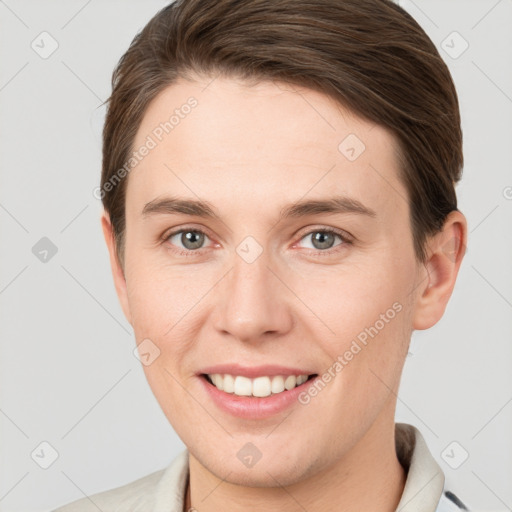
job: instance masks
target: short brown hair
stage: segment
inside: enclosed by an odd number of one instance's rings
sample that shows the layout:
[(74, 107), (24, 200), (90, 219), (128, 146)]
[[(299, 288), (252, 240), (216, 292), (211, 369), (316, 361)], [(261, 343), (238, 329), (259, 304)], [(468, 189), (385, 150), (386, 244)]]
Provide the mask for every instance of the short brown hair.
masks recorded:
[(130, 158), (134, 139), (148, 105), (157, 94), (180, 78), (187, 78), (191, 75), (236, 77), (255, 82), (267, 80), (307, 87), (328, 95), (359, 116), (387, 128), (396, 137), (400, 162), (399, 176), (408, 191), (410, 218), (416, 256), (421, 263), (426, 261), (425, 238), (439, 231), (447, 215), (458, 208), (454, 184), (460, 179), (463, 165), (462, 134), (457, 94), (449, 70), (426, 33), (408, 13), (390, 0), (178, 0), (157, 13), (134, 39), (114, 70), (103, 135), (102, 202), (111, 219), (118, 252), (122, 260), (124, 246), (126, 177), (115, 186), (105, 187)]

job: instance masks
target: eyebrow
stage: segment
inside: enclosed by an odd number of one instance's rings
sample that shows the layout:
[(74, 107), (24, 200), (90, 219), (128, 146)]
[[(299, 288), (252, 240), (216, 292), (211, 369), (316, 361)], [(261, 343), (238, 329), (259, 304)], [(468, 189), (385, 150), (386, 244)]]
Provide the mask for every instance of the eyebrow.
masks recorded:
[(217, 217), (213, 208), (206, 201), (185, 199), (170, 197), (160, 199), (156, 199), (146, 204), (141, 212), (144, 217), (154, 214), (181, 214), (209, 218), (213, 218)]
[[(288, 218), (296, 218), (327, 213), (333, 213), (341, 214), (354, 213), (376, 218), (376, 212), (359, 201), (345, 196), (335, 196), (335, 197), (319, 200), (304, 200), (286, 206), (281, 209), (279, 216), (279, 221)], [(173, 197), (167, 197), (160, 199), (156, 199), (146, 204), (143, 209), (142, 214), (144, 217), (156, 214), (181, 214), (206, 218), (219, 218), (214, 209), (208, 202), (201, 200), (195, 200)]]
[(293, 218), (326, 213), (339, 213), (337, 214), (355, 213), (373, 217), (377, 216), (376, 212), (359, 201), (345, 196), (337, 196), (322, 200), (311, 200), (301, 201), (285, 207), (281, 210), (280, 219), (288, 218), (289, 217)]

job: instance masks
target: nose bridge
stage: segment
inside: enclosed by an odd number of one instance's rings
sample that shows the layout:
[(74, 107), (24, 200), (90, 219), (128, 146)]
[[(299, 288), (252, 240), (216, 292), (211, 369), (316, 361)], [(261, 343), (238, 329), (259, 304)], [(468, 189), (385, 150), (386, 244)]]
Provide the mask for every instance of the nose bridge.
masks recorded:
[(292, 326), (292, 318), (285, 295), (285, 288), (270, 269), (274, 266), (269, 252), (264, 250), (255, 240), (246, 239), (237, 248), (232, 260), (232, 269), (226, 277), (222, 290), (223, 297), (216, 306), (216, 328), (243, 341), (259, 340), (266, 333), (280, 334), (287, 331)]

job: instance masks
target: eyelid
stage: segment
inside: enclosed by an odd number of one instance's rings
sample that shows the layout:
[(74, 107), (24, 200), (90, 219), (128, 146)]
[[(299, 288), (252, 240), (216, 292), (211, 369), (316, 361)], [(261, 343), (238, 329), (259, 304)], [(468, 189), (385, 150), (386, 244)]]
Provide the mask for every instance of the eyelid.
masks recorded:
[[(298, 237), (297, 241), (293, 243), (292, 247), (295, 247), (303, 238), (316, 232), (332, 233), (340, 237), (343, 242), (331, 248), (323, 250), (317, 249), (309, 249), (313, 255), (331, 255), (336, 253), (341, 246), (349, 245), (353, 243), (355, 239), (351, 234), (341, 229), (323, 225), (309, 226), (299, 231), (294, 237)], [(203, 234), (212, 241), (212, 238), (206, 228), (186, 225), (164, 231), (166, 232), (161, 236), (162, 243), (168, 242), (170, 238), (180, 233), (190, 231)], [(172, 249), (176, 252), (184, 256), (200, 254), (209, 247), (202, 247), (195, 250), (190, 250), (178, 248)]]
[(341, 229), (328, 226), (309, 226), (305, 232), (303, 231), (298, 237), (298, 241), (293, 244), (291, 248), (295, 248), (303, 239), (312, 234), (317, 232), (330, 233), (337, 236), (341, 239), (340, 243), (324, 250), (311, 248), (306, 249), (305, 257), (324, 258), (334, 257), (338, 256), (345, 250), (355, 242), (355, 238), (347, 232)]
[[(163, 243), (167, 242), (171, 237), (183, 232), (187, 232), (187, 231), (200, 233), (203, 234), (212, 241), (213, 237), (209, 234), (209, 230), (203, 227), (197, 227), (189, 225), (186, 225), (175, 228), (172, 228), (165, 231), (161, 237), (162, 244)], [(198, 253), (205, 249), (207, 249), (203, 247), (194, 251), (178, 248), (176, 249), (179, 251), (185, 251), (189, 253)]]
[[(301, 230), (295, 235), (301, 240), (306, 236), (311, 234), (315, 232), (326, 232), (335, 234), (339, 236), (347, 243), (355, 241), (355, 237), (343, 229), (337, 228), (331, 226), (319, 225), (308, 226), (308, 227)], [(326, 252), (325, 250), (321, 252)]]

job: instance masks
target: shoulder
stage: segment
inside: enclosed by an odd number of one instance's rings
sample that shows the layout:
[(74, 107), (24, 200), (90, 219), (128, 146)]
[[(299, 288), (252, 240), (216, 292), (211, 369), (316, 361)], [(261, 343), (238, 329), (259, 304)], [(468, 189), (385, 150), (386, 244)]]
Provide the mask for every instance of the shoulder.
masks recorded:
[(404, 512), (409, 511), (428, 510), (438, 512), (455, 512), (469, 510), (464, 504), (454, 493), (447, 489), (444, 472), (430, 452), (424, 438), (416, 427), (403, 423), (395, 423), (395, 437), (397, 457), (407, 473), (406, 483), (397, 510)]
[(182, 510), (184, 495), (188, 478), (188, 451), (184, 450), (176, 457), (168, 467), (157, 471), (119, 487), (79, 499), (52, 511), (53, 512), (96, 512), (100, 511), (105, 512), (146, 512), (150, 510), (163, 510), (167, 511)]
[(101, 509), (104, 512), (113, 512), (130, 510), (134, 512), (141, 512), (149, 510), (153, 507), (155, 493), (159, 483), (166, 469), (162, 469), (138, 479), (125, 485), (80, 499), (56, 509), (52, 512), (96, 512)]

